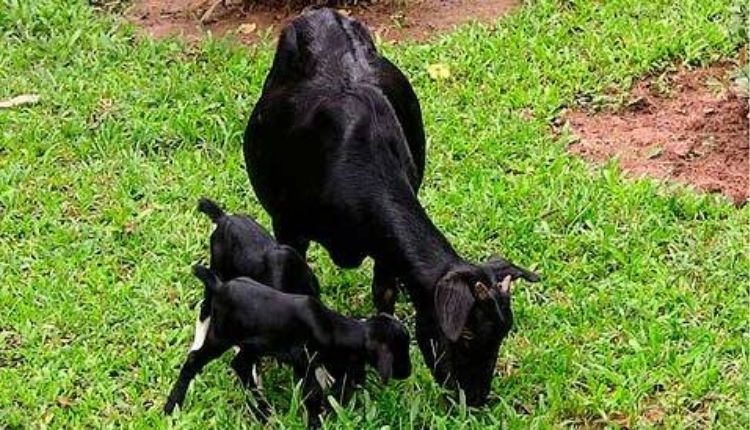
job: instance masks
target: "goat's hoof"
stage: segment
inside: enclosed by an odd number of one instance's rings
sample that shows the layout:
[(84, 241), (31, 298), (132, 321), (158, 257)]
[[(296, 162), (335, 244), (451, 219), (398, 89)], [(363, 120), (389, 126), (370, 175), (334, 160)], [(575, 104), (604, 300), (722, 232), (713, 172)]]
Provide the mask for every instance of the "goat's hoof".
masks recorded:
[(176, 406), (176, 402), (172, 400), (168, 400), (163, 409), (164, 414), (167, 415), (171, 415), (173, 412)]

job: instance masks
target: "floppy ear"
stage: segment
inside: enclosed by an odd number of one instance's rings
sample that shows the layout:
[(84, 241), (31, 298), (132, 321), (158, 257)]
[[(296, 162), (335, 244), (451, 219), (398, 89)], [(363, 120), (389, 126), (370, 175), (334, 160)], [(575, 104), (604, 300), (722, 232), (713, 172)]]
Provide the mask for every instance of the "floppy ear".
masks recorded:
[(469, 312), (474, 304), (475, 300), (469, 287), (458, 273), (447, 273), (438, 283), (435, 290), (435, 308), (436, 316), (443, 332), (450, 341), (455, 342), (459, 337), (466, 323)]
[(540, 279), (539, 275), (523, 267), (517, 265), (501, 257), (496, 257), (485, 264), (495, 275), (499, 279), (503, 279), (507, 276), (511, 276), (511, 280), (515, 280), (521, 278), (529, 282), (538, 282)]
[(385, 384), (389, 381), (392, 375), (394, 358), (390, 350), (385, 345), (381, 345), (377, 348), (376, 357), (376, 367), (379, 374), (381, 378), (382, 383)]

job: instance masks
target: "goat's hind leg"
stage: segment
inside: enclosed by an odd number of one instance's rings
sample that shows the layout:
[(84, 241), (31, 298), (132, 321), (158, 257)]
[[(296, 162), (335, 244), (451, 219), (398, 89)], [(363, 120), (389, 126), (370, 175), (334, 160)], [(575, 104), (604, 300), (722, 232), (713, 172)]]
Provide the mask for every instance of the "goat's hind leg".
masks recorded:
[(274, 221), (273, 224), (274, 236), (278, 243), (290, 246), (296, 250), (305, 261), (306, 259), (306, 254), (310, 244), (310, 241), (297, 233), (295, 229), (287, 227), (283, 222), (278, 222)]
[(221, 356), (231, 345), (218, 340), (209, 329), (203, 342), (198, 349), (191, 350), (180, 371), (178, 379), (175, 383), (168, 397), (163, 411), (167, 414), (171, 414), (176, 406), (182, 405), (188, 388), (192, 380), (203, 368), (207, 364), (211, 361)]
[(244, 388), (251, 393), (253, 398), (248, 397), (247, 402), (249, 409), (258, 420), (265, 423), (270, 416), (271, 408), (260, 388), (258, 369), (260, 363), (256, 354), (246, 347), (240, 347), (240, 351), (231, 362), (231, 366), (234, 370)]

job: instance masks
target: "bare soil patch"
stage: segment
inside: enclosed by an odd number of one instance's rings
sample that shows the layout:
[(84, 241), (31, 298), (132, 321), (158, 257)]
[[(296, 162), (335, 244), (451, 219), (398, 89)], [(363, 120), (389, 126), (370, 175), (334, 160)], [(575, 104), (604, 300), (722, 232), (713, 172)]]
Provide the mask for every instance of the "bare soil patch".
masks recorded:
[[(228, 0), (226, 7), (219, 3), (206, 17), (206, 12), (215, 4), (215, 0), (138, 0), (129, 10), (127, 16), (134, 22), (156, 37), (179, 34), (191, 39), (197, 39), (209, 31), (216, 35), (233, 34), (244, 43), (256, 43), (263, 34), (269, 33), (273, 36), (301, 11), (300, 7), (280, 6), (273, 3), (248, 1), (246, 5), (237, 0)], [(349, 6), (342, 6), (339, 10), (365, 23), (377, 37), (387, 41), (416, 40), (422, 41), (437, 33), (451, 30), (458, 25), (474, 21), (488, 24), (503, 15), (519, 4), (519, 0), (383, 0), (372, 3), (362, 2)]]
[(649, 176), (686, 183), (703, 192), (720, 192), (728, 196), (739, 206), (748, 201), (748, 178), (750, 167), (748, 163), (748, 101), (733, 90), (729, 77), (733, 65), (719, 64), (705, 69), (688, 70), (646, 79), (638, 83), (631, 92), (629, 101), (623, 109), (594, 112), (584, 109), (569, 110), (563, 116), (578, 139), (569, 146), (569, 151), (595, 163), (601, 163), (613, 157), (618, 159), (623, 170), (633, 177)]

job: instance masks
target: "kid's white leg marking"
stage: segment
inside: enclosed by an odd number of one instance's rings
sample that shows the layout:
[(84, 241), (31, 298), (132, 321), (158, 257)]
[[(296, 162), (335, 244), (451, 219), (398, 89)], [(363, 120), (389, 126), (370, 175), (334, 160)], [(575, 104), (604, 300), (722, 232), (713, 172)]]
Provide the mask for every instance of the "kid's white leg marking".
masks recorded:
[(326, 390), (332, 386), (335, 380), (330, 374), (324, 366), (320, 366), (315, 369), (314, 374), (315, 372), (315, 377), (321, 389)]
[(252, 368), (252, 377), (254, 382), (257, 387), (262, 389), (262, 380), (257, 370), (257, 364), (254, 364)]
[(196, 320), (195, 331), (195, 336), (194, 341), (189, 351), (194, 351), (200, 349), (205, 341), (209, 328), (210, 320), (210, 316), (203, 321), (200, 321), (199, 316)]

